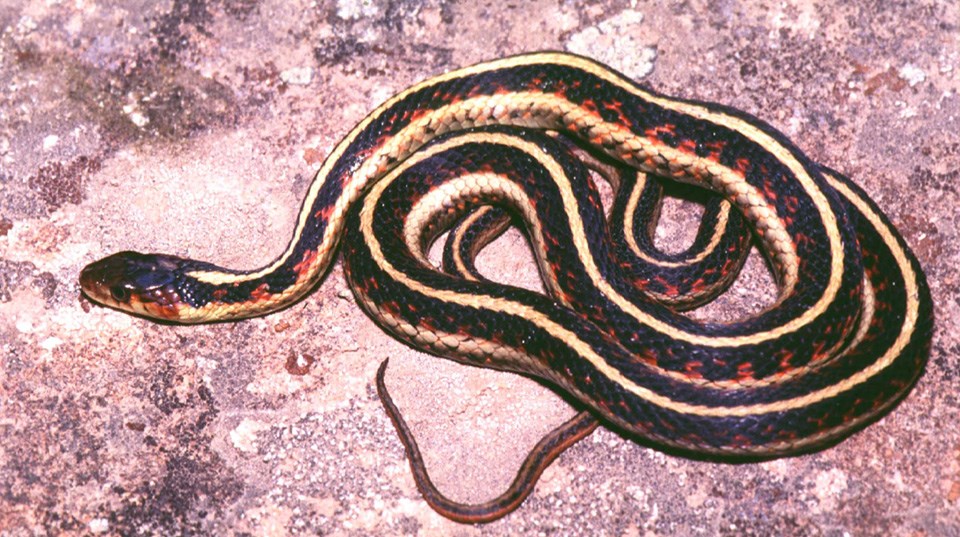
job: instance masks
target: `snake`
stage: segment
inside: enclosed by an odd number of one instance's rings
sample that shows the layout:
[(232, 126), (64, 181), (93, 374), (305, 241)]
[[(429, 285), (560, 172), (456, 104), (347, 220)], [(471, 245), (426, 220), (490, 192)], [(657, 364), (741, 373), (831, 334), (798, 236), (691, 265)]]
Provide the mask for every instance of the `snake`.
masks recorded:
[[(570, 399), (582, 412), (546, 436), (531, 452), (508, 491), (483, 505), (461, 504), (444, 497), (430, 480), (412, 434), (385, 389), (385, 360), (377, 374), (378, 393), (401, 437), (423, 499), (442, 515), (464, 522), (488, 522), (515, 510), (533, 488), (544, 467), (601, 423), (642, 444), (684, 456), (723, 460), (757, 460), (801, 454), (829, 447), (885, 415), (909, 393), (925, 368), (934, 321), (931, 294), (919, 262), (888, 217), (853, 180), (808, 158), (792, 141), (759, 118), (725, 105), (666, 96), (594, 60), (565, 52), (537, 52), (492, 60), (435, 76), (398, 93), (371, 112), (334, 147), (310, 184), (290, 241), (275, 261), (254, 270), (237, 270), (174, 255), (122, 251), (89, 264), (79, 273), (81, 291), (95, 303), (160, 322), (189, 324), (235, 320), (265, 315), (293, 304), (317, 288), (340, 249), (347, 279), (359, 306), (390, 334), (419, 350), (476, 366), (515, 372), (538, 379)], [(728, 289), (752, 244), (763, 254), (776, 286), (776, 299), (753, 314), (729, 321), (698, 320), (686, 313)], [(709, 200), (693, 246), (677, 255), (659, 252), (652, 238), (663, 183), (705, 192)], [(475, 268), (474, 257), (507, 228), (516, 225), (523, 231), (538, 266), (542, 291), (501, 284)], [(595, 183), (607, 178), (616, 194), (609, 212)], [(431, 261), (429, 250), (447, 232), (443, 267)]]

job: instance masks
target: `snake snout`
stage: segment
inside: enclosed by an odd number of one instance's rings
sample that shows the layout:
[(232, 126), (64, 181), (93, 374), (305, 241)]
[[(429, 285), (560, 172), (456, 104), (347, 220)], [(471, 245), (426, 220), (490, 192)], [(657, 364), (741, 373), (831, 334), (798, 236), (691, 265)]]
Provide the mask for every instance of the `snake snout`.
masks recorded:
[(114, 254), (83, 267), (79, 279), (83, 293), (93, 300), (102, 304), (124, 310), (138, 312), (143, 304), (149, 302), (156, 302), (158, 297), (165, 296), (174, 280), (179, 258), (167, 256), (126, 251)]

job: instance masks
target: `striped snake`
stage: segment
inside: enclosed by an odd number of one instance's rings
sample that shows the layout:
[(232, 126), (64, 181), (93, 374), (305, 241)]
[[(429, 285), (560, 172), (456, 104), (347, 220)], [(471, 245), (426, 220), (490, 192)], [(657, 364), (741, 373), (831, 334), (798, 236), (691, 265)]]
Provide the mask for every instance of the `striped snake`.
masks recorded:
[[(510, 512), (529, 494), (542, 470), (564, 449), (592, 431), (598, 420), (641, 442), (681, 454), (726, 459), (756, 459), (802, 453), (828, 446), (878, 418), (907, 394), (924, 368), (933, 322), (930, 294), (919, 264), (891, 223), (861, 189), (843, 176), (813, 162), (768, 124), (729, 107), (662, 96), (591, 60), (563, 53), (535, 53), (491, 61), (440, 75), (405, 90), (374, 110), (333, 149), (309, 189), (289, 245), (275, 261), (257, 270), (241, 271), (168, 255), (120, 252), (86, 266), (80, 274), (81, 289), (94, 301), (141, 316), (175, 323), (196, 323), (261, 316), (299, 300), (319, 283), (342, 240), (346, 274), (359, 304), (387, 331), (418, 349), (482, 367), (514, 371), (543, 380), (575, 400), (585, 410), (543, 439), (532, 452), (508, 492), (485, 504), (465, 506), (443, 497), (430, 482), (415, 442), (382, 384), (386, 361), (377, 376), (380, 395), (405, 444), (419, 488), (432, 507), (448, 517), (467, 522), (489, 521)], [(695, 321), (683, 313), (723, 292), (739, 271), (751, 239), (765, 256), (778, 288), (776, 302), (754, 315), (727, 323)], [(661, 183), (665, 178), (715, 192), (693, 247), (681, 254), (665, 255), (652, 245)], [(487, 280), (472, 264), (477, 253), (512, 223), (524, 228), (537, 261), (545, 294)], [(577, 155), (586, 153), (614, 187), (616, 200), (608, 220), (589, 170)], [(451, 228), (441, 270), (428, 259), (429, 246)]]

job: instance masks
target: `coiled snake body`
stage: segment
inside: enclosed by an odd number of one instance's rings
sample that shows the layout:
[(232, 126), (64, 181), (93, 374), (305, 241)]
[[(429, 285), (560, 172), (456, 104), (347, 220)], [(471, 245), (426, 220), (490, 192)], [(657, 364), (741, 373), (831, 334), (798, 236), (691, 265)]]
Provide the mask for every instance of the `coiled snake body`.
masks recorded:
[[(429, 503), (447, 516), (467, 521), (490, 520), (513, 509), (530, 490), (543, 467), (567, 446), (591, 431), (596, 418), (650, 444), (695, 455), (753, 458), (793, 454), (823, 447), (876, 419), (908, 393), (924, 367), (932, 323), (931, 297), (919, 264), (888, 219), (858, 187), (838, 173), (814, 163), (773, 128), (747, 114), (715, 104), (691, 102), (662, 96), (591, 60), (563, 53), (536, 53), (488, 62), (429, 79), (391, 98), (355, 127), (324, 162), (309, 190), (291, 242), (275, 262), (255, 271), (238, 271), (168, 255), (121, 252), (85, 267), (79, 280), (87, 296), (109, 306), (164, 321), (191, 323), (243, 318), (270, 313), (300, 299), (316, 285), (331, 262), (342, 235), (347, 276), (361, 306), (389, 332), (420, 349), (476, 365), (514, 371), (540, 378), (580, 401), (586, 411), (540, 443), (509, 493), (483, 506), (466, 506), (444, 499), (429, 482), (409, 432), (384, 393)], [(656, 213), (657, 182), (664, 179), (693, 184), (718, 194), (693, 249), (670, 257), (654, 250), (645, 219)], [(766, 256), (778, 287), (777, 302), (754, 316), (728, 323), (695, 322), (681, 312), (722, 292), (741, 266), (750, 234)], [(490, 282), (473, 268), (472, 257), (512, 219), (524, 228), (539, 265), (547, 295)], [(609, 222), (588, 171), (573, 154), (588, 151), (600, 166), (610, 166), (617, 199)], [(447, 248), (448, 266), (440, 271), (426, 257), (430, 244), (456, 224)]]

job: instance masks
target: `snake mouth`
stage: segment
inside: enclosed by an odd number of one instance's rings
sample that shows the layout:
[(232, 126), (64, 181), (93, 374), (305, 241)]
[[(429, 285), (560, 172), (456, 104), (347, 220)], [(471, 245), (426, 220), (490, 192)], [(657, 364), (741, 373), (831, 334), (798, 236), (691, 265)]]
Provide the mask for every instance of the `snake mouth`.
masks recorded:
[(128, 251), (122, 251), (114, 254), (90, 264), (82, 269), (79, 278), (79, 283), (84, 294), (93, 301), (106, 306), (135, 314), (166, 320), (176, 320), (181, 297), (174, 286), (179, 258)]
[(105, 305), (119, 307), (129, 303), (134, 294), (138, 291), (131, 281), (131, 274), (135, 273), (134, 267), (131, 262), (141, 255), (134, 252), (120, 252), (90, 264), (83, 268), (79, 277), (81, 289), (88, 298)]

